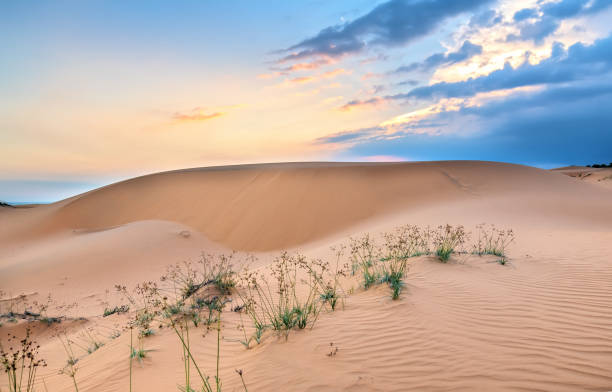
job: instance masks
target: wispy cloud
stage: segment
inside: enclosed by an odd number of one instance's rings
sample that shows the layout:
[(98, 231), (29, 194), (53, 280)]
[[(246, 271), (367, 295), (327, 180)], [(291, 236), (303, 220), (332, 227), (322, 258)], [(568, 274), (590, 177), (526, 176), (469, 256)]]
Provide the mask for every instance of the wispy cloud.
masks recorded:
[(232, 105), (220, 106), (215, 108), (197, 107), (187, 111), (180, 111), (174, 112), (171, 116), (174, 121), (178, 123), (201, 122), (207, 121), (223, 116), (227, 115), (230, 110), (245, 106), (244, 104), (238, 104)]
[(316, 78), (312, 76), (305, 76), (301, 77), (297, 77), (290, 79), (289, 80), (290, 83), (303, 84), (312, 82), (316, 80)]
[(353, 100), (348, 102), (340, 107), (339, 110), (344, 111), (350, 111), (365, 108), (377, 106), (383, 104), (388, 100), (384, 97), (375, 97), (365, 100)]
[(175, 113), (172, 118), (178, 122), (198, 122), (210, 120), (224, 115), (226, 113), (219, 112), (209, 113), (200, 112), (196, 113)]
[(347, 75), (352, 73), (353, 71), (342, 68), (335, 69), (325, 72), (319, 74), (303, 76), (294, 77), (285, 79), (282, 83), (278, 84), (277, 87), (289, 87), (297, 85), (314, 83), (319, 82), (326, 80), (332, 80), (342, 75)]
[(430, 56), (421, 62), (414, 62), (408, 65), (398, 67), (393, 73), (403, 73), (417, 71), (428, 71), (440, 66), (446, 66), (467, 60), (482, 53), (483, 46), (474, 44), (467, 39), (458, 50), (445, 53), (437, 53)]

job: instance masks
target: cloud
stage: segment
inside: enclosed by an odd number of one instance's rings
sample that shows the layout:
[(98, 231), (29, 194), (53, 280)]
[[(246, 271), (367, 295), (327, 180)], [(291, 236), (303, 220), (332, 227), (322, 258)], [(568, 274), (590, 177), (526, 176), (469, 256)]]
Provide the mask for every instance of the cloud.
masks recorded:
[(393, 73), (405, 73), (419, 70), (428, 71), (434, 68), (444, 65), (450, 65), (464, 61), (474, 56), (482, 53), (482, 46), (473, 44), (468, 40), (466, 40), (459, 49), (453, 52), (443, 53), (437, 53), (427, 57), (424, 61), (411, 63), (411, 64), (398, 67)]
[(561, 1), (541, 3), (535, 8), (525, 8), (516, 12), (513, 17), (514, 21), (519, 23), (519, 34), (508, 34), (507, 41), (528, 40), (532, 40), (537, 43), (554, 33), (559, 27), (563, 19), (592, 14), (596, 13), (612, 5), (612, 0), (561, 0)]
[(476, 15), (472, 16), (468, 24), (469, 27), (474, 28), (488, 28), (500, 23), (503, 19), (501, 14), (500, 14), (495, 10), (488, 10)]
[(339, 69), (332, 70), (324, 73), (320, 76), (323, 78), (334, 78), (337, 76), (345, 74), (350, 74), (351, 72), (343, 68), (339, 68)]
[(365, 107), (369, 107), (379, 105), (385, 102), (387, 99), (380, 97), (376, 97), (366, 100), (353, 100), (348, 102), (339, 108), (342, 111), (349, 111), (360, 108)]
[(311, 71), (316, 70), (322, 67), (336, 63), (335, 59), (327, 58), (319, 58), (319, 59), (307, 62), (302, 62), (283, 67), (271, 67), (269, 73), (261, 74), (257, 75), (258, 79), (270, 79), (275, 78), (281, 76), (287, 76), (297, 72), (306, 71)]
[(396, 83), (397, 86), (407, 86), (405, 85), (411, 86), (415, 86), (419, 84), (420, 82), (416, 80), (408, 79), (410, 80), (406, 80)]
[(315, 79), (316, 81), (315, 77), (309, 76), (304, 76), (302, 77), (296, 77), (289, 80), (292, 83), (296, 83), (300, 84), (313, 82)]
[(515, 13), (513, 17), (513, 21), (519, 22), (530, 18), (534, 18), (538, 16), (538, 14), (537, 10), (528, 8), (523, 8)]
[(436, 0), (391, 0), (376, 7), (365, 15), (351, 22), (338, 26), (331, 26), (322, 30), (315, 36), (304, 40), (284, 50), (289, 53), (278, 62), (292, 61), (316, 57), (324, 57), (337, 58), (346, 55), (358, 53), (371, 46), (379, 46), (388, 47), (404, 45), (431, 32), (445, 19), (467, 11), (471, 11), (491, 0), (468, 0), (458, 1)]
[(285, 87), (293, 85), (307, 84), (322, 81), (326, 79), (334, 79), (340, 75), (344, 75), (351, 74), (352, 71), (342, 68), (331, 70), (317, 75), (303, 76), (286, 79), (280, 84), (277, 86)]
[(379, 103), (392, 100), (404, 100), (411, 99), (424, 100), (440, 98), (465, 97), (470, 97), (480, 93), (527, 86), (543, 85), (565, 83), (611, 72), (612, 58), (612, 35), (596, 41), (591, 45), (576, 43), (565, 50), (562, 45), (557, 43), (553, 47), (551, 56), (537, 64), (526, 62), (514, 69), (508, 62), (502, 69), (494, 71), (487, 75), (458, 82), (441, 82), (430, 85), (415, 88), (406, 93), (397, 94), (371, 98), (364, 101), (352, 101), (346, 104), (351, 107), (360, 104), (375, 102)]
[(553, 163), (560, 164), (583, 164), (595, 161), (609, 161), (612, 154), (612, 133), (609, 129), (612, 119), (612, 112), (609, 108), (612, 97), (612, 77), (584, 85), (579, 81), (569, 86), (556, 86), (534, 93), (521, 93), (509, 98), (492, 100), (479, 106), (462, 108), (456, 111), (437, 113), (416, 123), (397, 124), (394, 128), (381, 126), (349, 131), (317, 139), (318, 144), (332, 143), (336, 148), (344, 147), (344, 153), (348, 156), (396, 155), (428, 160), (445, 159), (473, 159), (528, 163), (542, 165)]
[(172, 118), (177, 122), (198, 122), (210, 120), (225, 115), (225, 113), (221, 112), (217, 112), (207, 113), (198, 108), (194, 108), (191, 112), (187, 113), (183, 113), (177, 112), (173, 114)]
[(312, 70), (317, 69), (324, 65), (330, 64), (332, 62), (324, 58), (324, 60), (309, 62), (297, 63), (285, 68), (283, 68), (283, 71), (288, 72), (292, 72), (304, 70)]
[(379, 127), (372, 127), (368, 128), (364, 128), (336, 133), (315, 139), (314, 144), (333, 144), (352, 143), (360, 140), (369, 139), (374, 133), (380, 129)]
[(508, 35), (507, 40), (509, 42), (523, 40), (532, 40), (537, 43), (539, 43), (545, 38), (557, 30), (560, 24), (559, 20), (555, 18), (547, 16), (542, 17), (544, 18), (528, 23), (522, 24), (520, 27), (519, 34), (512, 34)]

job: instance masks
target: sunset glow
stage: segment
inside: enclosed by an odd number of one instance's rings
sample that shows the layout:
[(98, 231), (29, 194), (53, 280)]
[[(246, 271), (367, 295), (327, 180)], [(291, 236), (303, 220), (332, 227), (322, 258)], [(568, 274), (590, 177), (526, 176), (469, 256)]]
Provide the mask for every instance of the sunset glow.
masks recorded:
[[(36, 199), (47, 201), (68, 196), (84, 183), (92, 187), (140, 174), (189, 167), (260, 162), (337, 160), (466, 159), (500, 160), (544, 166), (610, 161), (612, 153), (611, 113), (601, 109), (611, 104), (612, 3), (604, 0), (487, 1), (479, 0), (448, 2), (436, 0), (393, 0), (370, 2), (335, 2), (321, 6), (311, 2), (188, 2), (179, 7), (163, 2), (8, 2), (0, 6), (0, 103), (1, 160), (0, 199), (12, 201)], [(65, 192), (33, 193), (25, 184), (40, 184), (44, 182), (64, 183)], [(543, 154), (540, 147), (552, 132), (569, 143)], [(568, 140), (579, 134), (586, 147), (576, 151)]]

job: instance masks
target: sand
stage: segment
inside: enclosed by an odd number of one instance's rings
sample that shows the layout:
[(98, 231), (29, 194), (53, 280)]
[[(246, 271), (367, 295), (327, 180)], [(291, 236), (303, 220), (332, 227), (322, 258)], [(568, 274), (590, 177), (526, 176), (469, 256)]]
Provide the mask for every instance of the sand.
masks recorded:
[[(53, 295), (50, 312), (74, 318), (51, 326), (37, 325), (35, 333), (49, 366), (40, 370), (49, 391), (72, 391), (71, 379), (58, 373), (67, 358), (56, 335), (61, 330), (78, 339), (88, 327), (107, 344), (92, 354), (79, 353), (79, 391), (128, 391), (129, 331), (112, 340), (110, 336), (125, 325), (128, 315), (100, 317), (107, 303), (118, 304), (114, 284), (131, 285), (158, 278), (169, 264), (196, 258), (201, 251), (219, 252), (234, 249), (254, 253), (263, 267), (282, 249), (297, 250), (309, 256), (331, 258), (330, 247), (361, 233), (380, 233), (406, 223), (422, 225), (463, 224), (470, 230), (483, 221), (516, 231), (517, 239), (509, 250), (509, 264), (501, 267), (492, 256), (454, 255), (446, 265), (427, 255), (412, 260), (401, 300), (392, 301), (385, 286), (363, 291), (356, 280), (342, 310), (323, 313), (314, 329), (292, 332), (287, 340), (269, 334), (260, 345), (248, 350), (237, 342), (239, 318), (235, 312), (225, 313), (221, 350), (221, 375), (225, 390), (241, 390), (240, 380), (233, 369), (243, 369), (249, 391), (401, 391), (496, 390), (517, 391), (612, 391), (612, 189), (600, 169), (587, 176), (573, 174), (590, 170), (575, 168), (547, 171), (525, 166), (487, 162), (446, 162), (408, 163), (296, 163), (216, 167), (160, 173), (117, 183), (54, 204), (20, 208), (0, 207), (0, 287), (6, 298), (25, 293), (31, 301)], [(175, 391), (183, 376), (179, 344), (170, 331), (162, 331), (145, 340), (145, 348), (153, 350), (143, 364), (134, 366), (134, 391)], [(200, 332), (194, 340), (194, 353), (205, 369), (214, 370), (216, 334)], [(1, 340), (8, 331), (23, 332), (24, 321), (0, 326)], [(327, 356), (331, 342), (339, 348), (337, 355)]]
[(584, 181), (603, 186), (608, 188), (612, 188), (612, 168), (597, 168), (578, 166), (571, 166), (554, 169), (552, 170)]

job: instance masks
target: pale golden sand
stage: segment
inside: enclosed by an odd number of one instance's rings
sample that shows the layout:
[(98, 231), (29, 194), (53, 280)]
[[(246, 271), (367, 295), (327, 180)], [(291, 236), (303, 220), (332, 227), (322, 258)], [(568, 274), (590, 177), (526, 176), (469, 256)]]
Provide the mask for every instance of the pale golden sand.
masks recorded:
[[(91, 355), (80, 354), (78, 378), (80, 391), (128, 391), (129, 332), (114, 340), (107, 337), (126, 323), (127, 316), (100, 317), (106, 302), (119, 301), (112, 287), (117, 284), (131, 285), (160, 276), (168, 264), (196, 257), (200, 252), (233, 249), (256, 252), (263, 266), (281, 249), (296, 249), (309, 256), (330, 257), (329, 247), (363, 232), (379, 233), (405, 223), (422, 225), (461, 224), (472, 230), (481, 221), (514, 229), (518, 238), (509, 250), (510, 263), (502, 267), (491, 257), (455, 254), (447, 265), (430, 256), (415, 258), (406, 279), (406, 288), (399, 301), (391, 301), (386, 286), (362, 291), (354, 281), (355, 293), (348, 297), (344, 309), (322, 314), (313, 330), (292, 332), (287, 341), (269, 334), (260, 345), (248, 350), (233, 340), (239, 338), (237, 313), (225, 312), (221, 355), (224, 390), (242, 390), (234, 368), (242, 368), (250, 391), (446, 391), (450, 390), (603, 391), (612, 389), (612, 190), (604, 185), (566, 176), (572, 167), (559, 172), (508, 164), (481, 162), (437, 162), (429, 163), (347, 164), (318, 163), (258, 165), (197, 169), (156, 174), (118, 183), (56, 203), (32, 208), (0, 208), (0, 288), (8, 295), (29, 294), (30, 300), (53, 296), (52, 312), (89, 319), (36, 327), (36, 335), (49, 366), (40, 370), (50, 391), (72, 391), (71, 379), (58, 373), (67, 358), (55, 334), (62, 328), (77, 338), (84, 327), (93, 327), (107, 344)], [(163, 331), (145, 340), (146, 348), (155, 349), (142, 365), (134, 366), (134, 391), (172, 391), (182, 380), (181, 348), (173, 334)], [(194, 337), (194, 354), (207, 370), (215, 368), (215, 336)], [(23, 331), (24, 323), (3, 323), (0, 332)], [(331, 341), (340, 348), (336, 357), (326, 356)], [(77, 302), (77, 307), (56, 309)]]

